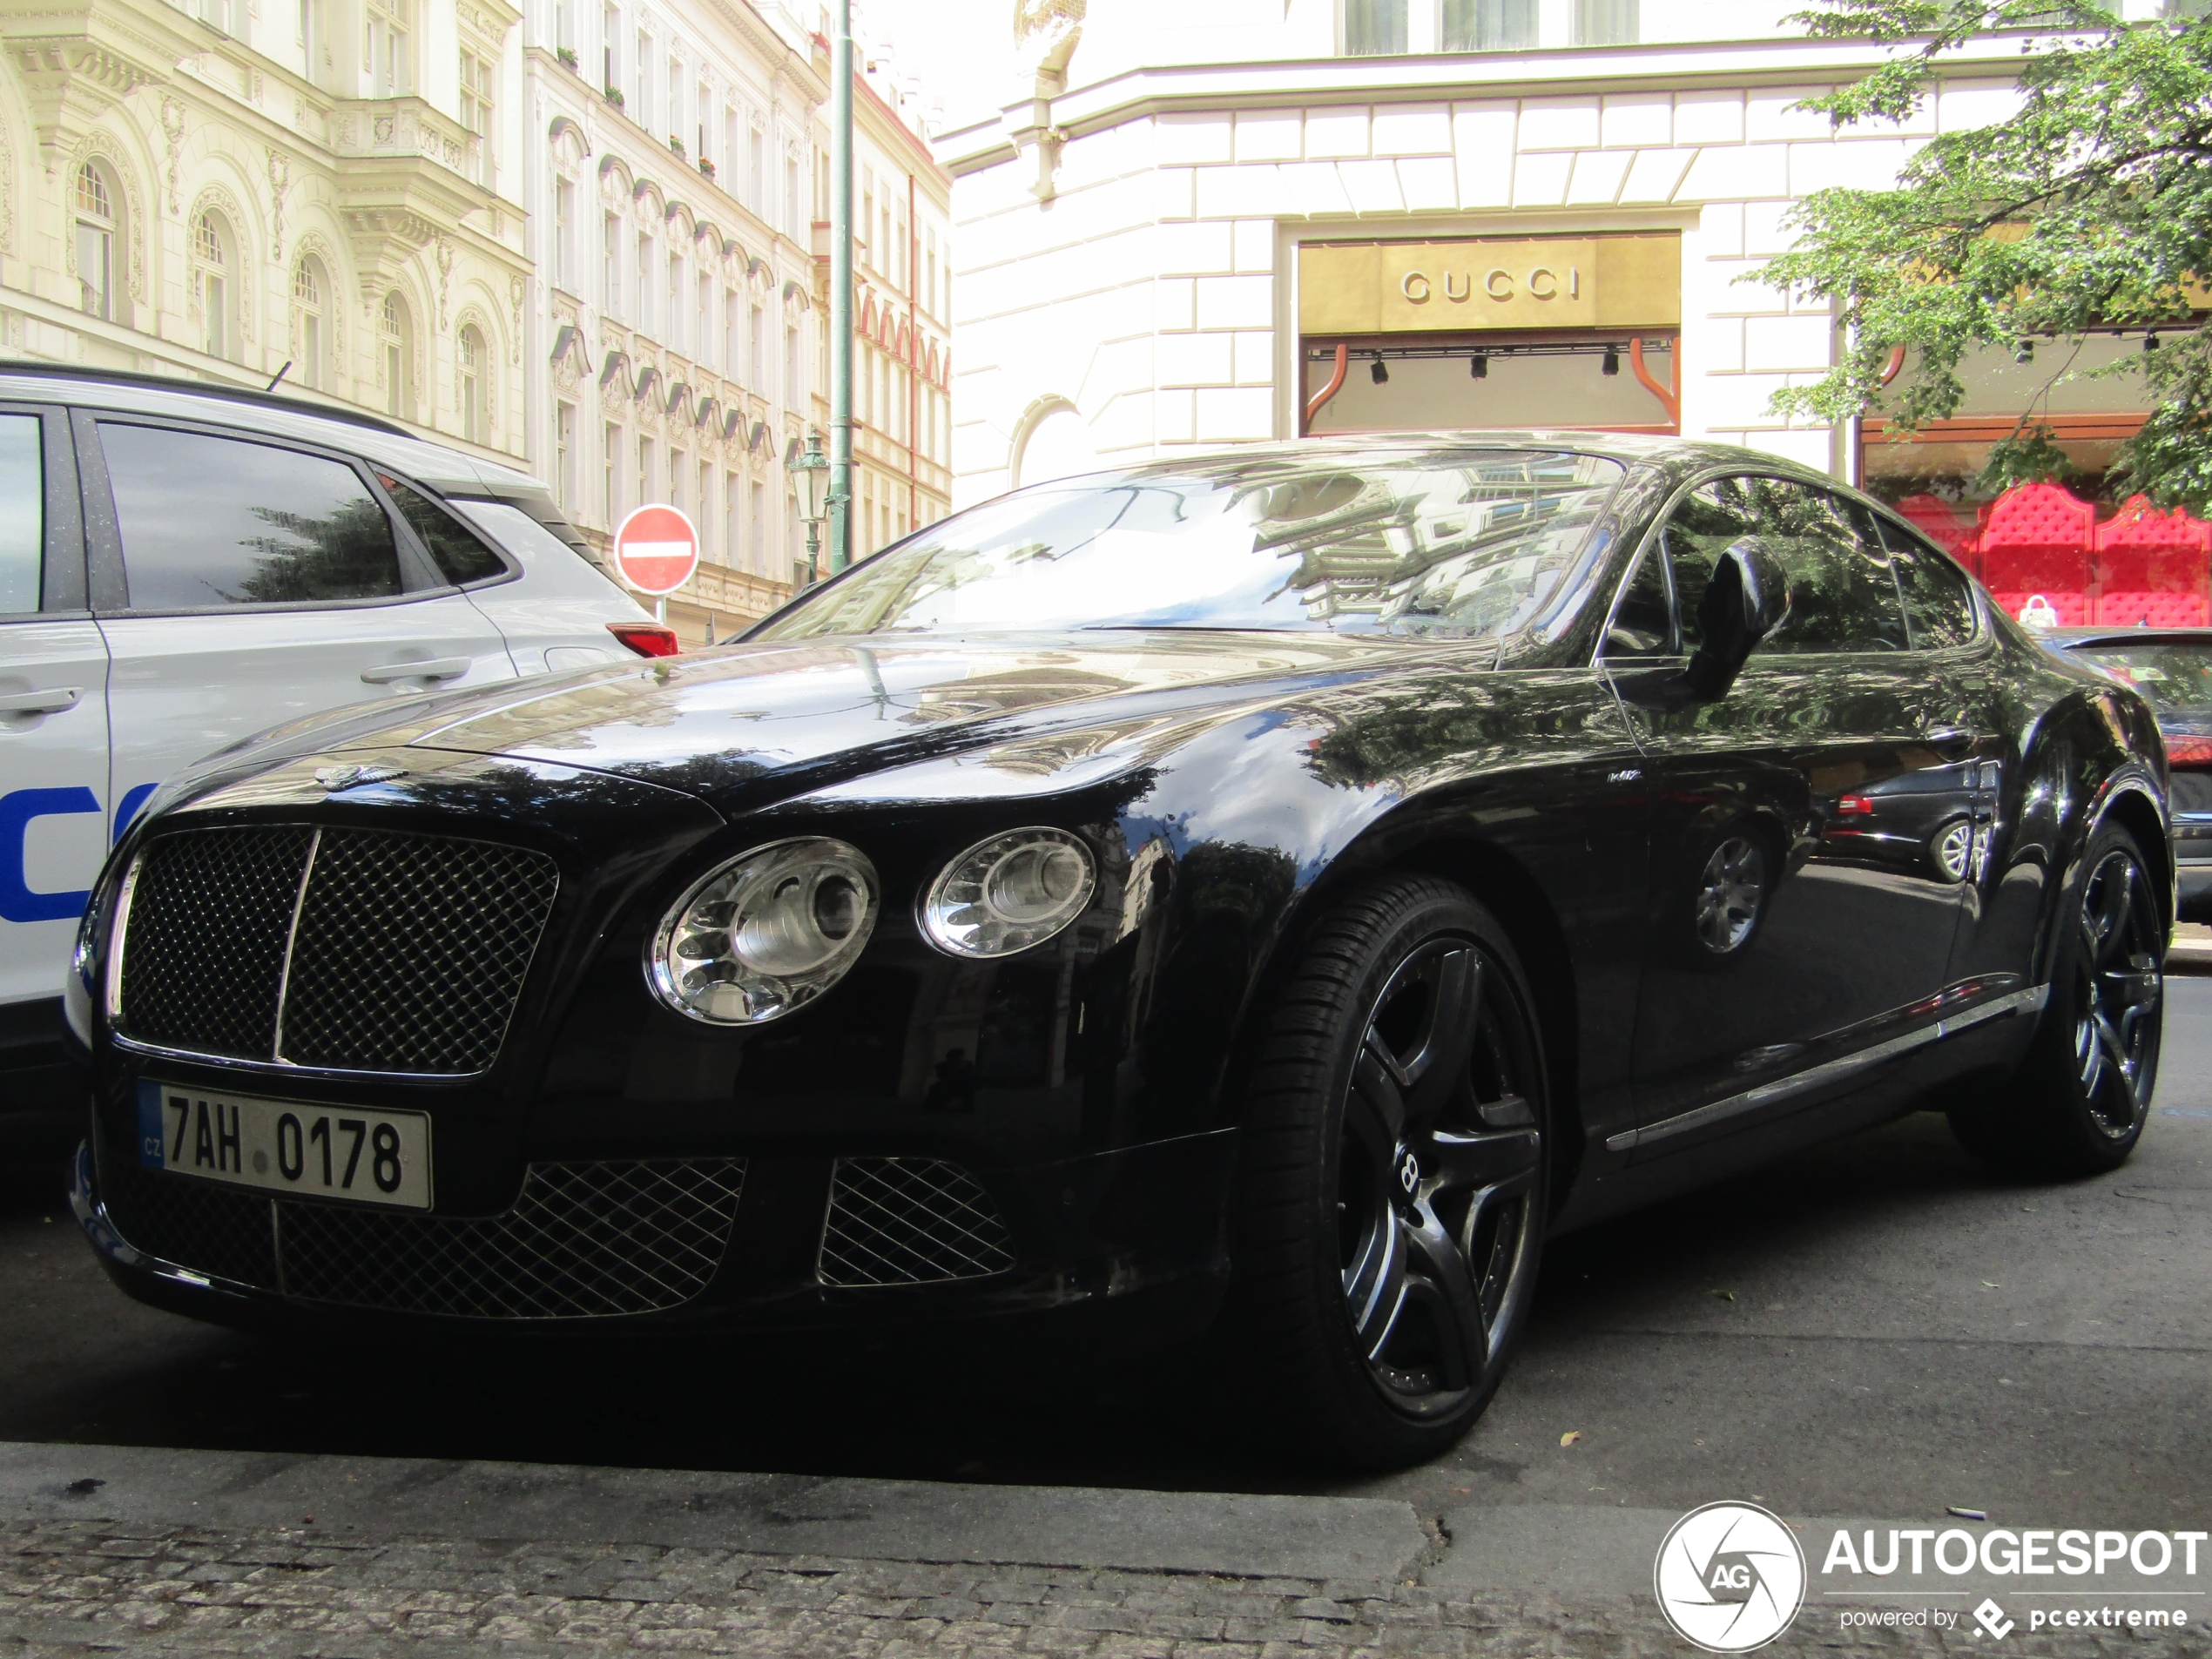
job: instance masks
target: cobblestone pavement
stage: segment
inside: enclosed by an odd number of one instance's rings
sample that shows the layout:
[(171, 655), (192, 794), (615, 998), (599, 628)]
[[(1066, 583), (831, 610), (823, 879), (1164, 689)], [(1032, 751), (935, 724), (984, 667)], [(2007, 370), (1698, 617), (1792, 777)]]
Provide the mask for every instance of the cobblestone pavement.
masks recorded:
[[(362, 1659), (702, 1653), (893, 1659), (959, 1655), (1062, 1655), (1090, 1659), (1335, 1659), (1352, 1656), (1561, 1656), (1595, 1659), (1691, 1652), (1669, 1636), (1652, 1607), (1629, 1602), (1572, 1608), (1550, 1601), (1458, 1598), (1415, 1583), (1348, 1582), (770, 1556), (695, 1549), (408, 1538), (368, 1541), (299, 1530), (130, 1529), (96, 1521), (47, 1521), (0, 1527), (0, 1654), (280, 1655), (286, 1659)], [(1772, 1651), (1855, 1655), (1995, 1650), (1967, 1630), (1842, 1636), (1808, 1610)], [(2120, 1632), (2006, 1639), (2001, 1651), (2028, 1656), (2212, 1653), (2202, 1631), (2151, 1638)]]

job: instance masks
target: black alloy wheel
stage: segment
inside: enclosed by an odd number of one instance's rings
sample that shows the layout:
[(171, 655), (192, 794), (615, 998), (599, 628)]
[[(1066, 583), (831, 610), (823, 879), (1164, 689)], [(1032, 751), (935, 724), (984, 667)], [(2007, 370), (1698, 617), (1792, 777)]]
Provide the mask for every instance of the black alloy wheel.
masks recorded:
[(1952, 1106), (1948, 1114), (1954, 1131), (1967, 1149), (1999, 1164), (2051, 1177), (2073, 1177), (2109, 1171), (2125, 1162), (2142, 1135), (2155, 1089), (2162, 1031), (2166, 921), (2140, 847), (2128, 830), (2109, 822), (2093, 836), (2080, 861), (2077, 884), (2060, 908), (2047, 1005), (2027, 1056), (2012, 1079)]
[(2144, 872), (2131, 846), (2106, 849), (2084, 885), (2080, 919), (2082, 937), (2075, 960), (2074, 1051), (2080, 1089), (2094, 1130), (2114, 1141), (2132, 1142), (2141, 1130), (2155, 1084), (2162, 1026), (2164, 929)]
[(1388, 878), (1347, 898), (1318, 927), (1283, 998), (1254, 1083), (1245, 1150), (1231, 1328), (1263, 1369), (1254, 1379), (1285, 1431), (1352, 1464), (1382, 1467), (1438, 1453), (1463, 1433), (1494, 1392), (1532, 1301), (1545, 1224), (1546, 1099), (1541, 1045), (1527, 983), (1503, 928), (1464, 890), (1433, 877)]

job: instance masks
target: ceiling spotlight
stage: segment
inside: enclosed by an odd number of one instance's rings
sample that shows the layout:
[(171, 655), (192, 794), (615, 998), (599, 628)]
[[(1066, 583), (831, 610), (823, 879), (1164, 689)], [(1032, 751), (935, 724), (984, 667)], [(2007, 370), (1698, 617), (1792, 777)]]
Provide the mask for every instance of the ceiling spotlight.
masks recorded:
[(1371, 364), (1371, 376), (1374, 384), (1381, 385), (1388, 382), (1389, 374), (1386, 364), (1381, 357), (1378, 355)]
[(1487, 353), (1478, 352), (1471, 355), (1469, 361), (1469, 372), (1472, 379), (1486, 379), (1488, 372), (1489, 360)]
[(1620, 374), (1621, 361), (1618, 347), (1608, 346), (1604, 352), (1602, 362), (1602, 373), (1608, 376), (1616, 376)]
[(2026, 365), (2033, 362), (2034, 355), (2034, 345), (2031, 339), (2020, 339), (2016, 345), (2013, 359), (2016, 364)]

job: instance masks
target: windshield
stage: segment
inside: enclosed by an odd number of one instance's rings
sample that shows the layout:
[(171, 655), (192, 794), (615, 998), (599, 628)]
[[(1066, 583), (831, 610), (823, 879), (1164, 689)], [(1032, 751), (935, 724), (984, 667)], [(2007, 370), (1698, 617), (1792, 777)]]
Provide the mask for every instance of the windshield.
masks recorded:
[(1093, 476), (1022, 490), (941, 522), (887, 550), (773, 620), (753, 637), (761, 639), (945, 631), (1204, 628), (1399, 634), (1460, 638), (1502, 637), (1528, 626), (1572, 594), (1605, 548), (1593, 532), (1626, 468), (1606, 457), (1545, 451), (1457, 448), (1344, 458), (1265, 455)]
[(2203, 644), (2173, 642), (2121, 647), (2102, 645), (2073, 653), (2112, 677), (2135, 688), (2157, 711), (2212, 711), (2212, 640)]

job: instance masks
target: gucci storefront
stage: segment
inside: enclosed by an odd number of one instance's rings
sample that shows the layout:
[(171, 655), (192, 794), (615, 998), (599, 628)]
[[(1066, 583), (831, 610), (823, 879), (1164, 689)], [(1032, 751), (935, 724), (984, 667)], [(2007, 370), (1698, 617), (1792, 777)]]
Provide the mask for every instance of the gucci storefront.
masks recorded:
[(1682, 431), (1676, 379), (1682, 359), (1680, 233), (1602, 233), (1535, 238), (1470, 237), (1440, 241), (1303, 241), (1298, 250), (1301, 434), (1504, 428), (1577, 428), (1673, 435)]

